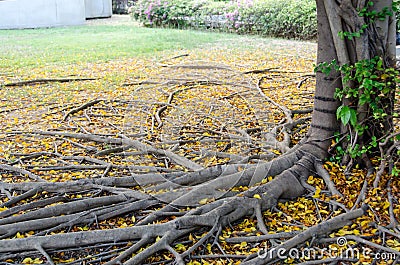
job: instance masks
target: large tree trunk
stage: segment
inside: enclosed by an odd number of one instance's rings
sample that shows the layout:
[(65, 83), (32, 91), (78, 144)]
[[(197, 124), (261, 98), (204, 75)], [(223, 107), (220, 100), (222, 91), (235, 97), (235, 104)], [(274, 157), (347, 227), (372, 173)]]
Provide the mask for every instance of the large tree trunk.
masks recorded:
[[(309, 131), (307, 142), (318, 145), (320, 150), (327, 152), (328, 148), (331, 143), (331, 138), (335, 132), (339, 129), (336, 117), (336, 110), (339, 104), (338, 100), (334, 98), (335, 89), (342, 86), (339, 72), (331, 71), (328, 76), (322, 72), (316, 71), (316, 86), (313, 113), (311, 127)], [(317, 1), (318, 40), (317, 64), (338, 60), (336, 53), (335, 43), (336, 33), (330, 26), (330, 21), (327, 12), (332, 12), (333, 11), (328, 9), (323, 1)], [(317, 156), (320, 160), (326, 158), (327, 154), (322, 154), (322, 153)]]
[[(343, 95), (341, 105), (355, 110), (357, 117), (357, 125), (364, 128), (359, 129), (354, 125), (341, 124), (342, 147), (345, 152), (342, 163), (346, 165), (350, 163), (349, 170), (354, 163), (360, 163), (365, 166), (372, 167), (369, 161), (370, 156), (382, 155), (377, 145), (371, 145), (371, 139), (383, 139), (393, 131), (393, 109), (396, 84), (394, 76), (390, 77), (391, 83), (383, 84), (390, 89), (384, 93), (376, 86), (372, 84), (372, 94), (364, 82), (383, 82), (379, 79), (385, 70), (395, 67), (395, 16), (386, 13), (379, 18), (368, 15), (372, 11), (381, 13), (386, 9), (391, 10), (392, 0), (368, 1), (346, 1), (331, 1), (325, 2), (326, 15), (329, 21), (334, 46), (331, 51), (336, 53), (336, 60), (339, 67), (345, 65), (354, 66), (364, 61), (364, 70), (377, 77), (366, 77), (360, 80), (356, 78), (349, 80), (343, 79), (342, 85), (337, 84), (337, 88), (346, 91), (353, 91)], [(382, 69), (378, 69), (370, 64), (379, 57), (382, 62)], [(359, 152), (363, 147), (368, 148), (368, 152)], [(355, 77), (356, 66), (352, 71), (351, 75)], [(364, 7), (367, 14), (359, 13)], [(363, 95), (368, 95), (369, 99), (365, 101)], [(340, 33), (345, 33), (343, 37), (339, 37)], [(353, 33), (357, 33), (358, 35), (347, 36)], [(330, 62), (328, 59), (323, 62)], [(342, 76), (346, 74), (342, 71)]]

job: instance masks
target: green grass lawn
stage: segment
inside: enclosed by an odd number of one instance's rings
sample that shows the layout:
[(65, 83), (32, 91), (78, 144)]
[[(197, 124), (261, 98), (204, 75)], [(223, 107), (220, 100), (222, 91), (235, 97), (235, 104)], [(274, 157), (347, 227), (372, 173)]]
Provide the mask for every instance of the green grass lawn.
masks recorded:
[(187, 51), (202, 47), (208, 48), (217, 47), (224, 47), (233, 50), (254, 50), (262, 49), (267, 52), (285, 47), (285, 52), (299, 53), (299, 49), (305, 48), (306, 50), (313, 49), (315, 44), (285, 40), (263, 38), (258, 36), (251, 36), (205, 31), (153, 28), (140, 27), (135, 22), (129, 21), (125, 23), (93, 24), (89, 25), (53, 28), (13, 30), (0, 30), (0, 73), (12, 73), (16, 70), (29, 69), (51, 65), (65, 65), (79, 63), (103, 62), (112, 60), (148, 56), (152, 57), (163, 56), (162, 52)]
[(111, 59), (141, 56), (145, 56), (159, 51), (187, 49), (218, 42), (224, 42), (231, 43), (233, 39), (238, 39), (243, 37), (230, 34), (224, 34), (187, 30), (144, 28), (133, 25), (102, 25), (39, 29), (11, 30), (0, 30), (0, 68), (21, 67), (34, 67), (40, 65), (52, 63), (64, 63), (106, 61)]

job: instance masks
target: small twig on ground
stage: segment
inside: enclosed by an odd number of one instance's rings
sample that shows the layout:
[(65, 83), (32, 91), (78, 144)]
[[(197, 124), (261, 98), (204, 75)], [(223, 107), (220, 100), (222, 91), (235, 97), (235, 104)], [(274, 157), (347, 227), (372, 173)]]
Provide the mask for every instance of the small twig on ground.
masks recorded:
[(139, 81), (135, 82), (127, 83), (122, 84), (122, 86), (131, 86), (144, 85), (149, 84), (153, 85), (160, 84), (160, 82), (152, 81), (145, 80), (143, 81)]
[(13, 166), (2, 164), (0, 164), (0, 169), (3, 170), (9, 171), (17, 173), (28, 176), (31, 179), (37, 181), (43, 182), (46, 181), (42, 179), (42, 178), (35, 174), (24, 169)]
[(191, 256), (191, 258), (196, 259), (219, 259), (223, 258), (228, 259), (244, 259), (248, 257), (245, 255), (226, 254), (211, 254), (209, 255), (197, 255)]
[(63, 120), (64, 121), (71, 115), (72, 115), (80, 111), (90, 107), (104, 100), (102, 99), (98, 99), (90, 101), (76, 108), (71, 109), (69, 112), (64, 115)]
[(297, 89), (300, 89), (304, 82), (306, 82), (309, 78), (314, 77), (315, 77), (315, 74), (308, 74), (310, 75), (306, 75), (302, 76), (305, 77), (301, 80), (299, 82), (297, 85)]
[(256, 86), (256, 88), (259, 92), (267, 101), (280, 109), (284, 114), (288, 123), (292, 121), (292, 112), (287, 107), (280, 104), (279, 104), (266, 95), (262, 90), (260, 86), (260, 80), (259, 80)]
[(261, 208), (261, 204), (255, 206), (255, 213), (257, 220), (257, 225), (260, 231), (266, 235), (267, 233), (268, 235), (268, 230), (265, 224), (263, 217)]
[(40, 188), (38, 187), (36, 188), (34, 188), (18, 196), (16, 196), (9, 200), (1, 204), (0, 203), (0, 207), (8, 207), (21, 201), (28, 198), (33, 196), (39, 192), (40, 192)]
[(394, 205), (393, 199), (392, 190), (391, 186), (392, 182), (393, 181), (389, 180), (387, 186), (387, 193), (389, 205), (389, 210), (388, 208), (390, 219), (390, 223), (388, 226), (388, 228), (393, 228), (397, 227), (399, 223), (395, 216), (394, 211), (393, 205)]
[(161, 60), (160, 63), (171, 60), (177, 59), (182, 57), (186, 57), (190, 55), (187, 53), (186, 53), (184, 54), (179, 55), (164, 59)]
[(274, 68), (270, 68), (258, 69), (250, 70), (242, 72), (242, 74), (257, 74), (269, 72), (272, 70), (279, 69), (275, 67)]
[(36, 244), (35, 247), (46, 259), (47, 261), (50, 265), (54, 265), (54, 263), (52, 259), (49, 255), (43, 248), (40, 244)]
[(291, 238), (302, 232), (303, 231), (292, 231), (290, 232), (282, 232), (274, 234), (268, 234), (256, 236), (241, 237), (237, 237), (227, 238), (224, 240), (228, 243), (236, 244), (241, 242), (254, 243), (265, 241), (265, 240), (276, 239)]
[(167, 65), (163, 64), (162, 67), (177, 68), (195, 69), (204, 70), (221, 70), (234, 71), (229, 67), (225, 66), (211, 65)]
[(390, 159), (390, 155), (394, 148), (398, 148), (396, 144), (394, 144), (385, 151), (384, 147), (395, 137), (400, 134), (400, 132), (396, 132), (386, 137), (384, 141), (379, 143), (380, 155), (382, 158), (379, 168), (376, 174), (375, 179), (373, 183), (373, 187), (376, 188), (378, 187), (380, 179), (384, 172), (386, 168), (386, 163), (390, 161), (387, 160)]
[(95, 147), (90, 146), (86, 146), (76, 142), (69, 139), (64, 139), (68, 142), (75, 146), (83, 149), (89, 152), (98, 152), (97, 148)]
[(351, 210), (355, 209), (359, 203), (365, 200), (366, 190), (367, 192), (368, 182), (367, 177), (366, 177), (363, 184), (362, 188), (358, 196), (356, 201), (353, 206)]
[(163, 106), (156, 111), (155, 118), (158, 124), (157, 130), (158, 129), (160, 129), (162, 127), (163, 123), (161, 117), (162, 114), (167, 108), (169, 104), (170, 106), (175, 95), (179, 93), (196, 87), (197, 86), (190, 86), (180, 89), (176, 90), (170, 93), (169, 94), (167, 101), (167, 104)]
[(324, 264), (328, 264), (328, 262), (334, 262), (334, 264), (338, 264), (337, 262), (341, 261), (352, 262), (357, 262), (360, 260), (356, 258), (338, 257), (333, 257), (335, 258), (330, 258), (317, 260), (313, 260), (300, 263), (296, 264), (299, 265), (313, 265)]
[(313, 109), (305, 109), (301, 110), (291, 110), (291, 111), (293, 115), (296, 114), (307, 114), (312, 113)]
[(400, 239), (400, 234), (394, 232), (386, 228), (381, 226), (377, 226), (377, 229), (382, 232), (385, 233), (389, 234), (396, 237)]
[(146, 236), (144, 236), (138, 241), (120, 254), (119, 256), (112, 260), (104, 264), (107, 265), (122, 264), (122, 260), (123, 260), (129, 257), (134, 253), (142, 246), (148, 244), (150, 240), (150, 238)]
[(337, 195), (341, 197), (343, 197), (343, 196), (336, 188), (333, 182), (330, 178), (330, 176), (327, 170), (324, 169), (322, 162), (316, 162), (315, 167), (317, 174), (322, 177), (324, 181), (332, 195)]

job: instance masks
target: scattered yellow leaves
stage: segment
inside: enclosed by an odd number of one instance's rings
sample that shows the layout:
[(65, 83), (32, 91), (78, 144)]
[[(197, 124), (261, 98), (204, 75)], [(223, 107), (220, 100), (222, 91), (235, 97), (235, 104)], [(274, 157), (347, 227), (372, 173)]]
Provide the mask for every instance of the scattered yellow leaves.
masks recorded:
[(317, 185), (315, 192), (313, 196), (313, 198), (319, 198), (320, 196), (321, 190)]
[(215, 198), (203, 198), (205, 199), (201, 199), (199, 202), (200, 205), (202, 205), (215, 201)]
[(259, 194), (255, 194), (254, 193), (253, 198), (261, 199), (261, 196)]
[(31, 258), (26, 258), (21, 262), (24, 264), (42, 264), (43, 262), (44, 261), (38, 258), (33, 259)]

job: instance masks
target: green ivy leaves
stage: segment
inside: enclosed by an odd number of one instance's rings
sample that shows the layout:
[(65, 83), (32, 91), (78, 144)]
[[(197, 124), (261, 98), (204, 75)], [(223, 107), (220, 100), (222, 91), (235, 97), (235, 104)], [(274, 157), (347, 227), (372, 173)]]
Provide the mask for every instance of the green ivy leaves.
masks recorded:
[[(348, 127), (360, 136), (368, 129), (368, 125), (362, 122), (358, 122), (357, 108), (367, 104), (369, 107), (371, 117), (377, 121), (383, 121), (389, 114), (385, 112), (383, 100), (388, 97), (395, 87), (395, 83), (399, 82), (399, 72), (393, 68), (386, 68), (381, 57), (377, 56), (371, 59), (359, 61), (351, 65), (347, 64), (339, 66), (335, 60), (328, 62), (324, 62), (316, 66), (314, 70), (328, 75), (335, 71), (340, 72), (344, 86), (336, 89), (334, 96), (341, 101), (348, 99), (347, 103), (337, 108), (336, 115), (337, 119), (340, 120), (343, 125)], [(341, 159), (345, 154), (349, 155), (352, 159), (359, 157), (377, 147), (377, 141), (375, 136), (372, 136), (370, 142), (366, 143), (362, 146), (356, 142), (348, 146), (345, 151), (340, 145), (336, 147), (337, 154), (334, 159)], [(349, 137), (348, 141), (352, 140)]]
[(356, 110), (353, 109), (348, 106), (342, 105), (337, 109), (336, 116), (337, 114), (337, 119), (340, 119), (344, 126), (345, 124), (345, 126), (349, 123), (349, 121), (352, 126), (356, 126), (357, 122), (357, 114)]
[(347, 38), (347, 39), (351, 40), (354, 38), (359, 38), (365, 31), (368, 27), (368, 23), (369, 24), (377, 20), (383, 21), (394, 14), (398, 9), (399, 1), (394, 1), (391, 7), (385, 7), (380, 11), (375, 10), (371, 10), (369, 9), (375, 5), (372, 1), (368, 1), (365, 7), (359, 10), (358, 9), (358, 14), (360, 17), (364, 17), (366, 19), (366, 23), (360, 26), (359, 30), (355, 32), (352, 32), (342, 31), (338, 33), (339, 37), (343, 39)]

